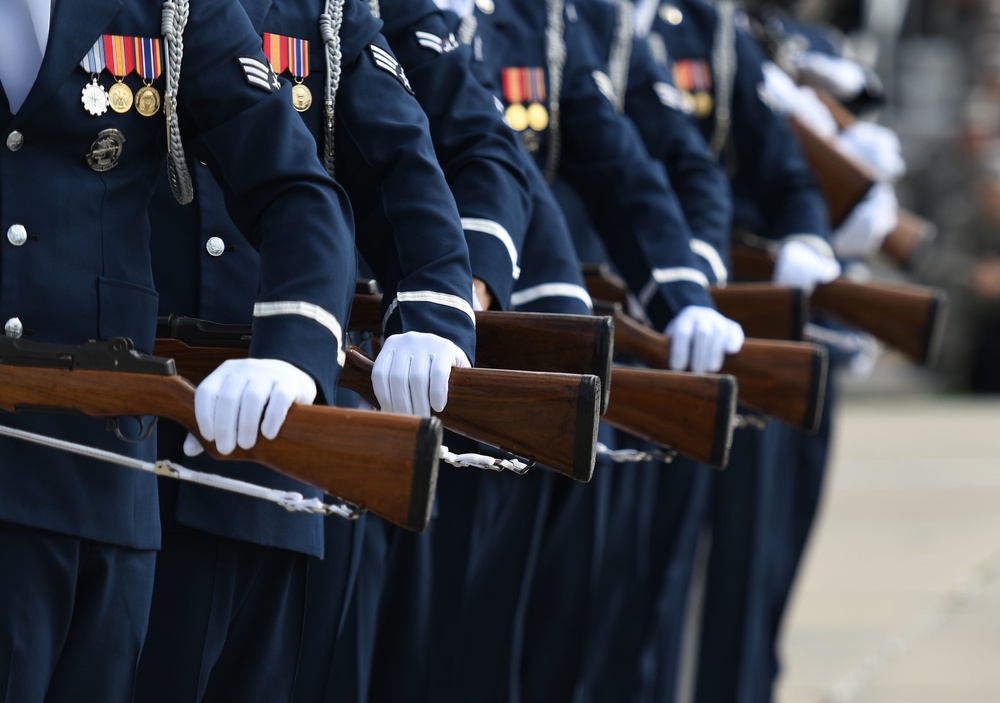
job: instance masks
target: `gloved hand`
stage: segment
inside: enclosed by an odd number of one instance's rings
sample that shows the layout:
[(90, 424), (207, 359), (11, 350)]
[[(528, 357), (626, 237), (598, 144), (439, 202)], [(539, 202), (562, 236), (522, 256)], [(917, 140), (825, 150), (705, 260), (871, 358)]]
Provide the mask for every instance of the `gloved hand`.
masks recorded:
[(374, 391), (382, 411), (429, 417), (432, 409), (439, 412), (446, 408), (449, 380), (452, 367), (470, 367), (470, 363), (465, 353), (451, 341), (437, 335), (417, 332), (407, 332), (390, 336), (385, 342), (375, 361), (372, 376)]
[(901, 145), (897, 133), (883, 125), (858, 120), (838, 135), (838, 143), (849, 153), (871, 168), (877, 179), (894, 182), (906, 173), (906, 165), (901, 153)]
[(765, 79), (765, 85), (770, 107), (777, 112), (794, 115), (820, 135), (826, 137), (832, 137), (837, 134), (838, 129), (837, 124), (829, 110), (819, 99), (812, 88), (798, 86), (782, 69), (772, 62), (765, 62), (762, 67)]
[(835, 259), (826, 257), (803, 242), (792, 239), (784, 243), (779, 251), (772, 278), (775, 284), (800, 288), (811, 294), (818, 284), (831, 282), (841, 274), (841, 267)]
[(690, 370), (699, 373), (715, 373), (722, 367), (725, 354), (737, 353), (742, 347), (745, 337), (741, 326), (712, 308), (691, 305), (682, 309), (666, 327), (664, 333), (672, 338), (669, 362), (670, 368), (678, 371), (687, 369), (690, 364)]
[(856, 205), (830, 239), (837, 256), (842, 259), (859, 258), (867, 258), (877, 252), (886, 236), (896, 227), (898, 220), (898, 205), (892, 185), (880, 182), (873, 186), (858, 205)]
[[(311, 404), (317, 395), (316, 382), (306, 373), (289, 363), (281, 360), (247, 358), (226, 361), (201, 382), (195, 393), (195, 413), (200, 433), (207, 440), (215, 442), (217, 450), (224, 455), (232, 452), (237, 445), (244, 449), (251, 449), (256, 443), (258, 432), (270, 440), (276, 437), (293, 403)], [(188, 434), (184, 444), (184, 453), (194, 457), (204, 449), (194, 435)]]
[(866, 74), (863, 68), (856, 62), (819, 52), (807, 51), (797, 54), (794, 60), (795, 68), (807, 82), (826, 90), (843, 102), (848, 102), (858, 97), (866, 86)]

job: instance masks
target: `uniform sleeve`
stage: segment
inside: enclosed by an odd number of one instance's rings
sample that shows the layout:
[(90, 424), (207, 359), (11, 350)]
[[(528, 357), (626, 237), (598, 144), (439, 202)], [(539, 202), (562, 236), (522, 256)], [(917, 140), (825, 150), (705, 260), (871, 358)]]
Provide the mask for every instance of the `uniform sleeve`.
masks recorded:
[(240, 6), (232, 2), (194, 3), (184, 38), (184, 56), (178, 96), (186, 118), (184, 124), (194, 127), (206, 149), (206, 156), (224, 189), (230, 216), (261, 253), (260, 290), (254, 308), (254, 331), (250, 354), (255, 357), (284, 359), (311, 374), (323, 398), (330, 401), (343, 359), (342, 338), (356, 273), (351, 212), (345, 193), (328, 176), (317, 159), (315, 142), (264, 62), (260, 40)]
[(566, 22), (567, 59), (561, 103), (563, 141), (563, 157), (560, 162), (560, 173), (584, 199), (592, 221), (621, 273), (655, 324), (662, 327), (680, 310), (689, 305), (714, 306), (707, 291), (708, 279), (700, 269), (690, 245), (691, 236), (676, 196), (670, 187), (664, 169), (648, 155), (633, 124), (615, 112), (611, 103), (598, 89), (597, 60), (578, 23)]
[[(386, 293), (383, 300), (384, 328), (387, 334), (409, 331), (433, 333), (454, 341), (473, 361), (475, 349), (475, 319), (471, 303), (472, 285), (469, 257), (456, 204), (435, 155), (426, 118), (415, 98), (408, 92), (399, 78), (380, 67), (366, 48), (353, 66), (343, 68), (337, 106), (338, 144), (348, 138), (368, 168), (379, 178), (380, 202), (369, 204), (390, 222), (391, 242), (381, 241), (360, 225), (357, 235), (358, 246), (366, 260), (375, 269)], [(384, 38), (378, 37), (373, 44), (389, 51)]]
[(527, 182), (522, 170), (518, 144), (515, 136), (503, 121), (492, 96), (472, 73), (472, 49), (458, 44), (441, 14), (428, 2), (431, 12), (411, 24), (395, 26), (390, 15), (386, 17), (387, 37), (406, 71), (417, 98), (429, 118), (434, 147), (460, 212), (470, 255), (473, 274), (488, 285), (498, 306), (506, 309), (512, 288), (520, 272), (520, 255), (530, 214), (530, 199)]
[(625, 103), (625, 113), (635, 124), (648, 151), (666, 167), (670, 182), (678, 197), (685, 217), (692, 233), (691, 247), (697, 256), (699, 267), (713, 285), (725, 285), (728, 276), (726, 263), (732, 213), (732, 198), (728, 179), (690, 117), (691, 108), (687, 99), (674, 85), (671, 75), (654, 60), (645, 41), (635, 37), (629, 69), (629, 77)]

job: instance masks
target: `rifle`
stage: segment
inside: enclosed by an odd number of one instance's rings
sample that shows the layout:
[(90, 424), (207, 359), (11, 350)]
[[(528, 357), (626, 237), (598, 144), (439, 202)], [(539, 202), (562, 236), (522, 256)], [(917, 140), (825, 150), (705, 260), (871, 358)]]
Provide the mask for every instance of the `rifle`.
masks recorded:
[[(477, 341), (476, 367), (483, 368), (594, 375), (600, 380), (600, 413), (604, 413), (607, 408), (611, 382), (613, 327), (611, 318), (579, 315), (517, 312), (477, 311), (476, 316)], [(381, 296), (355, 294), (348, 326), (350, 330), (381, 334)]]
[[(507, 370), (452, 368), (447, 407), (438, 416), (446, 428), (536, 462), (540, 462), (579, 481), (589, 481), (592, 476), (596, 451), (597, 415), (601, 382), (596, 376)], [(174, 359), (181, 375), (198, 382), (226, 359), (245, 357), (251, 330), (250, 325), (223, 325), (190, 318), (172, 316), (159, 319), (155, 352)], [(348, 350), (339, 386), (356, 392), (377, 407), (371, 379), (373, 361), (355, 346)]]
[[(712, 287), (710, 291), (719, 312), (740, 324), (747, 336), (764, 339), (799, 341), (803, 340), (803, 330), (808, 314), (808, 300), (803, 291), (794, 288), (756, 283), (738, 283), (722, 287)], [(618, 276), (612, 273), (606, 263), (594, 264), (582, 264), (582, 270), (588, 291), (594, 300), (595, 311), (608, 315), (613, 315), (617, 304), (620, 309), (627, 307), (627, 284)]]
[(727, 463), (733, 435), (737, 394), (737, 381), (732, 375), (701, 374), (637, 368), (615, 365), (612, 370), (615, 387), (604, 421), (610, 425), (647, 440), (670, 447), (685, 455), (718, 468), (723, 468)]
[[(815, 312), (828, 314), (850, 325), (873, 335), (919, 364), (930, 363), (937, 348), (946, 296), (943, 290), (924, 286), (884, 282), (854, 282), (843, 276), (830, 283), (817, 286), (810, 298), (810, 306)], [(768, 280), (772, 277), (775, 257), (769, 251), (743, 246), (734, 246), (732, 250), (733, 276), (742, 280)]]
[[(747, 405), (808, 432), (814, 432), (818, 427), (824, 398), (827, 367), (827, 354), (823, 347), (807, 343), (746, 339), (740, 353), (727, 356), (720, 372), (735, 376), (739, 385), (739, 400)], [(618, 311), (615, 316), (615, 343), (618, 350), (635, 356), (652, 368), (664, 369), (668, 363), (671, 339), (648, 328)]]
[(177, 374), (174, 360), (139, 354), (126, 338), (75, 345), (49, 344), (4, 338), (0, 340), (0, 383), (4, 386), (0, 407), (11, 412), (78, 412), (90, 416), (111, 418), (150, 415), (174, 420), (198, 437), (207, 453), (217, 459), (253, 461), (364, 508), (396, 524), (415, 530), (426, 529), (435, 489), (442, 428), (438, 420), (311, 405), (293, 404), (276, 439), (260, 438), (250, 451), (237, 447), (230, 455), (220, 455), (199, 433), (194, 410), (194, 385)]

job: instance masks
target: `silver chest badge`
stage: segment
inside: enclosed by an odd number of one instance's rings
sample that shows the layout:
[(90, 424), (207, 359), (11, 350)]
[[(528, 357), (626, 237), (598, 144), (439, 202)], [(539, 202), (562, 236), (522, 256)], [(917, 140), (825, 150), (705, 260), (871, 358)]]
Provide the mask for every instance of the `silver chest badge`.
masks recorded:
[(121, 131), (114, 129), (107, 129), (100, 132), (92, 145), (87, 157), (88, 165), (97, 172), (104, 172), (113, 168), (119, 163), (125, 138)]

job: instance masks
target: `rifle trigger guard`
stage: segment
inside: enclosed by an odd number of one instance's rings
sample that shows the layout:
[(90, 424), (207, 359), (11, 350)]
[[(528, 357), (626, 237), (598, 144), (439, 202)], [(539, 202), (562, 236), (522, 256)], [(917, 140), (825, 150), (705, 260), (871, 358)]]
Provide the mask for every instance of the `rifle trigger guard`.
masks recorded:
[(119, 419), (121, 418), (116, 417), (108, 418), (107, 421), (108, 428), (113, 432), (118, 439), (128, 443), (139, 443), (149, 439), (158, 421), (158, 417), (154, 415), (152, 421), (147, 426), (142, 416), (129, 416), (134, 418), (139, 424), (139, 436), (135, 438), (126, 437), (120, 430)]

